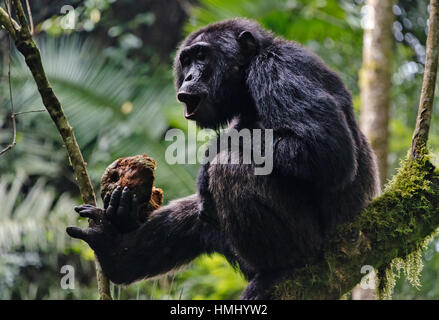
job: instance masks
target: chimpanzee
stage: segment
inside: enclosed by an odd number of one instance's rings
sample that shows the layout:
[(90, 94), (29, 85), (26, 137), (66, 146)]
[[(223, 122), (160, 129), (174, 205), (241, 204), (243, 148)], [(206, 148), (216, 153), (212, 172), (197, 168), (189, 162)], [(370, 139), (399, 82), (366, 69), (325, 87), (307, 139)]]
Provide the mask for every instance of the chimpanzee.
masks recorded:
[(217, 158), (230, 157), (230, 152), (221, 150), (202, 167), (198, 175), (197, 193), (175, 201), (155, 211), (144, 224), (125, 223), (134, 227), (127, 230), (118, 225), (123, 218), (128, 219), (133, 216), (135, 197), (128, 189), (117, 188), (105, 201), (104, 210), (85, 204), (74, 209), (81, 215), (98, 221), (94, 226), (84, 229), (70, 227), (66, 229), (70, 236), (86, 241), (95, 252), (106, 275), (116, 284), (124, 284), (165, 273), (189, 262), (201, 254), (217, 252), (223, 254), (231, 264), (240, 269), (249, 282), (242, 295), (243, 299), (273, 299), (273, 286), (293, 269), (321, 259), (325, 242), (338, 225), (355, 217), (379, 191), (376, 158), (354, 117), (351, 96), (339, 77), (316, 56), (298, 44), (275, 36), (249, 19), (231, 19), (206, 26), (190, 34), (182, 43), (177, 53), (174, 66), (178, 101), (185, 103), (185, 117), (196, 122), (201, 127), (217, 129), (227, 124), (229, 128), (273, 130), (273, 167), (270, 174), (255, 175), (253, 163), (222, 164)]

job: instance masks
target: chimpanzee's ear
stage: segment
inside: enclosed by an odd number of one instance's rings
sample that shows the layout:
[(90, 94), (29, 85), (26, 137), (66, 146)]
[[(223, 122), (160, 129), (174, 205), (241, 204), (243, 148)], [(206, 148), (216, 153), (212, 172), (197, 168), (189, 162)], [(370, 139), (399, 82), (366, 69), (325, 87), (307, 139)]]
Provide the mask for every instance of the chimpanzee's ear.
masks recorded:
[(249, 31), (242, 31), (239, 35), (237, 39), (238, 42), (244, 54), (248, 56), (254, 55), (258, 49), (258, 43), (251, 32)]

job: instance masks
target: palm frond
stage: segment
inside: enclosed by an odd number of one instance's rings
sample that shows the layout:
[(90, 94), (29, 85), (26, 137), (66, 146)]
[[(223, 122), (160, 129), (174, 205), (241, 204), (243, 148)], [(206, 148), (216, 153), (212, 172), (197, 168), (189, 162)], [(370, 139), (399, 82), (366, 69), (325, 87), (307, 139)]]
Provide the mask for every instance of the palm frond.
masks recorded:
[(75, 215), (71, 213), (75, 202), (71, 197), (66, 194), (61, 195), (59, 199), (55, 202), (55, 193), (53, 189), (46, 186), (44, 179), (39, 179), (30, 189), (23, 199), (17, 200), (18, 195), (23, 194), (22, 189), (26, 178), (23, 172), (19, 172), (11, 186), (6, 179), (0, 179), (0, 201), (3, 205), (0, 215), (0, 254), (4, 254), (18, 250), (31, 251), (53, 249), (63, 249), (67, 240), (65, 232), (65, 225), (69, 223), (74, 223)]

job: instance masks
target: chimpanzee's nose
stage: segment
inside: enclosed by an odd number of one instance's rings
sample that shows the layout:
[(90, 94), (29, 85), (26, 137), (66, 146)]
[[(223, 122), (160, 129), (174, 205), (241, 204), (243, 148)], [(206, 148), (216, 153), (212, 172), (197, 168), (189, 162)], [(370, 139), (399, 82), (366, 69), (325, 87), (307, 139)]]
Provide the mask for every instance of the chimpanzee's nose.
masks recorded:
[(177, 95), (177, 99), (181, 102), (188, 104), (195, 102), (195, 100), (198, 100), (197, 95), (185, 92), (179, 92)]
[(184, 82), (188, 82), (192, 80), (193, 78), (192, 72), (191, 74), (187, 75), (185, 79), (184, 78)]

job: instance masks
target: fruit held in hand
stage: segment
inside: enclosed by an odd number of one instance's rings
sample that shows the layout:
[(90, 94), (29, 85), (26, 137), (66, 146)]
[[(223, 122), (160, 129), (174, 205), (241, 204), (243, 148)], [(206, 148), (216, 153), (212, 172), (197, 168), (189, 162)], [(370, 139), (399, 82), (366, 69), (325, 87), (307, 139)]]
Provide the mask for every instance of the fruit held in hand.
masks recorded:
[(132, 193), (136, 195), (138, 200), (138, 207), (137, 214), (139, 222), (145, 222), (150, 213), (160, 207), (163, 202), (163, 191), (159, 188), (153, 187), (154, 179), (154, 174), (156, 167), (156, 163), (154, 159), (144, 154), (118, 159), (106, 168), (101, 180), (101, 198), (104, 199), (107, 193), (112, 193), (117, 186), (128, 187)]

